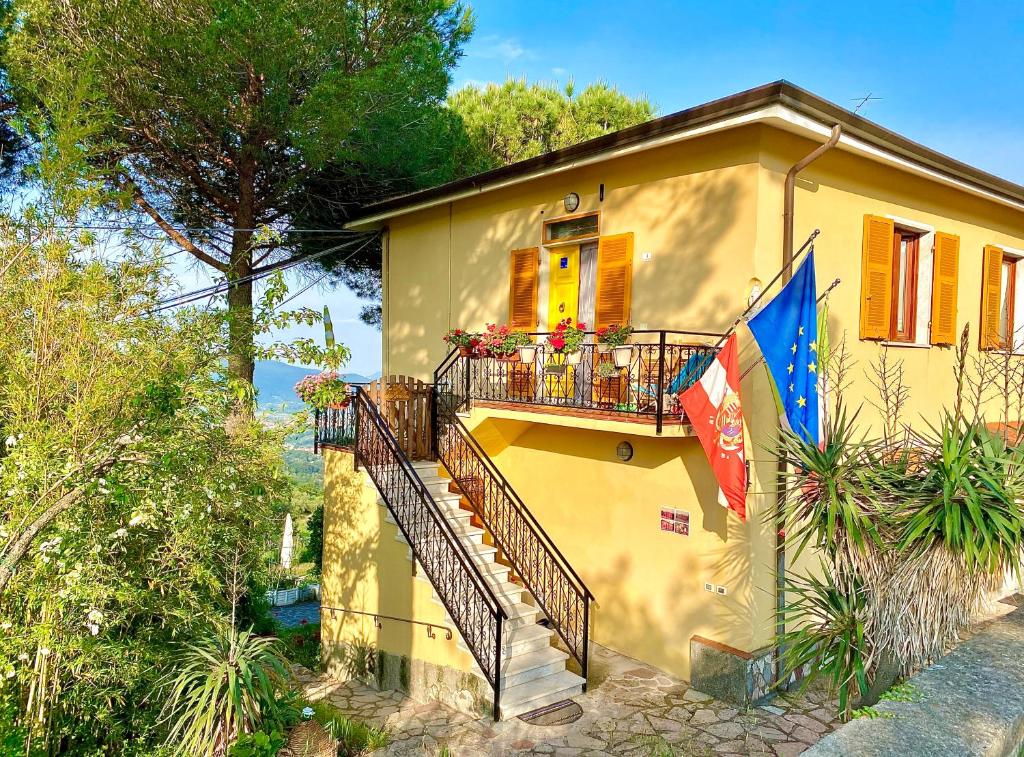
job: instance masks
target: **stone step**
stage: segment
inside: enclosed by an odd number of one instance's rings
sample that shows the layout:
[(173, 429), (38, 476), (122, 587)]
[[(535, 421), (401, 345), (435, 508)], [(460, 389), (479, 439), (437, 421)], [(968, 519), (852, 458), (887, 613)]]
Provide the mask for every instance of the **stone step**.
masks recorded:
[(564, 669), (558, 672), (503, 689), (500, 696), (500, 718), (505, 720), (565, 699), (581, 694), (584, 678)]
[[(502, 660), (501, 671), (502, 690), (554, 674), (565, 669), (566, 661), (568, 657), (567, 653), (553, 646), (548, 646), (538, 649), (533, 649)], [(473, 672), (483, 680), (487, 680), (479, 670)]]
[[(513, 628), (504, 627), (503, 632), (502, 659), (507, 660), (518, 656), (552, 647), (550, 646), (555, 631), (540, 625), (534, 624)], [(469, 654), (470, 650), (460, 636), (457, 643), (458, 647)]]

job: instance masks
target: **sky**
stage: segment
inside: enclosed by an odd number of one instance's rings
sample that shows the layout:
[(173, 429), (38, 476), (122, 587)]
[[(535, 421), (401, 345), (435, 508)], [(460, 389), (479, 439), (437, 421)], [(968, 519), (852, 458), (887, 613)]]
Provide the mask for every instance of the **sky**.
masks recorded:
[[(515, 77), (564, 84), (572, 79), (578, 87), (601, 79), (632, 96), (648, 96), (661, 116), (781, 78), (852, 110), (864, 96), (874, 96), (859, 111), (864, 116), (929, 147), (1024, 185), (1024, 4), (1012, 2), (776, 2), (631, 2), (600, 0), (554, 2), (479, 0), (470, 3), (476, 19), (476, 29), (453, 76), (452, 88)], [(328, 303), (338, 337), (354, 350), (349, 369), (364, 374), (380, 369), (380, 333), (358, 322), (359, 303), (344, 289), (312, 289), (294, 302), (318, 309)], [(322, 330), (301, 328), (292, 333), (322, 338)]]

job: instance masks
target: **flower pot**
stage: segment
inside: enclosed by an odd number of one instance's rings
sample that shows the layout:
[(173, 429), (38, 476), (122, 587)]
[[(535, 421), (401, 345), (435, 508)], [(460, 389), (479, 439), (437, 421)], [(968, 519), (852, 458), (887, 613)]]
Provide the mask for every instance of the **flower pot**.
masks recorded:
[(497, 361), (505, 363), (516, 363), (520, 362), (520, 355), (517, 353), (509, 353), (511, 354), (496, 355), (495, 358)]
[(466, 346), (458, 346), (458, 353), (459, 357), (468, 358), (473, 357), (473, 348)]
[(582, 357), (582, 351), (578, 350), (577, 351), (564, 353), (565, 355), (565, 360), (567, 365), (577, 365), (581, 363)]
[(536, 359), (537, 349), (538, 349), (536, 345), (524, 345), (518, 347), (518, 350), (521, 362), (526, 363), (534, 363)]
[(629, 367), (632, 357), (633, 346), (629, 345), (615, 346), (612, 351), (613, 355), (613, 360), (616, 367), (621, 368)]
[(612, 348), (610, 344), (605, 343), (601, 342), (597, 342), (597, 352), (600, 354), (606, 354), (611, 351)]
[(328, 406), (329, 409), (336, 410), (343, 410), (350, 406), (351, 400), (343, 400), (345, 401), (330, 403)]
[(565, 376), (567, 369), (567, 365), (564, 363), (548, 363), (544, 368), (546, 375), (559, 376)]

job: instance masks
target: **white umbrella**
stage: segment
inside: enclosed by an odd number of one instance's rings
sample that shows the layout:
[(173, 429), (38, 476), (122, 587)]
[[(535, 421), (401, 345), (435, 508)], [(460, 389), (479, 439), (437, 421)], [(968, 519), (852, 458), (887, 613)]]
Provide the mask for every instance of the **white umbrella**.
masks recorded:
[(283, 568), (290, 569), (291, 567), (293, 548), (293, 527), (292, 518), (289, 512), (286, 516), (280, 556), (280, 562)]

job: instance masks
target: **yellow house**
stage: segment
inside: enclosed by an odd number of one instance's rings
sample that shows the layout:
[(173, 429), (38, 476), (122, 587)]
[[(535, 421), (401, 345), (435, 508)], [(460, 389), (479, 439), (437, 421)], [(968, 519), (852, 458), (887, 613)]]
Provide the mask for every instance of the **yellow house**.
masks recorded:
[[(470, 709), (490, 708), (506, 718), (577, 695), (587, 681), (589, 644), (595, 642), (742, 701), (761, 698), (772, 675), (778, 537), (770, 517), (778, 471), (771, 449), (779, 422), (760, 352), (744, 326), (739, 327), (743, 403), (750, 471), (746, 521), (720, 506), (708, 461), (678, 405), (677, 394), (696, 379), (724, 333), (817, 228), (815, 260), (819, 290), (838, 280), (828, 297), (830, 341), (844, 343), (853, 361), (847, 402), (874, 398), (869, 369), (883, 353), (903, 364), (906, 418), (934, 417), (954, 396), (956, 345), (970, 323), (970, 349), (1019, 347), (1024, 308), (1015, 296), (1024, 258), (1024, 188), (948, 158), (783, 81), (747, 91), (547, 155), (367, 208), (350, 227), (383, 231), (383, 373), (397, 378), (358, 396), (351, 409), (322, 414), (318, 433), (327, 469), (323, 639), (331, 668), (366, 674), (365, 650), (375, 649), (377, 681)], [(452, 327), (480, 331), (490, 323), (532, 332), (539, 349), (505, 361), (452, 354), (441, 338)], [(553, 355), (543, 341), (567, 317), (594, 329), (629, 323), (635, 330), (626, 349), (609, 353), (590, 336), (576, 356)]]

